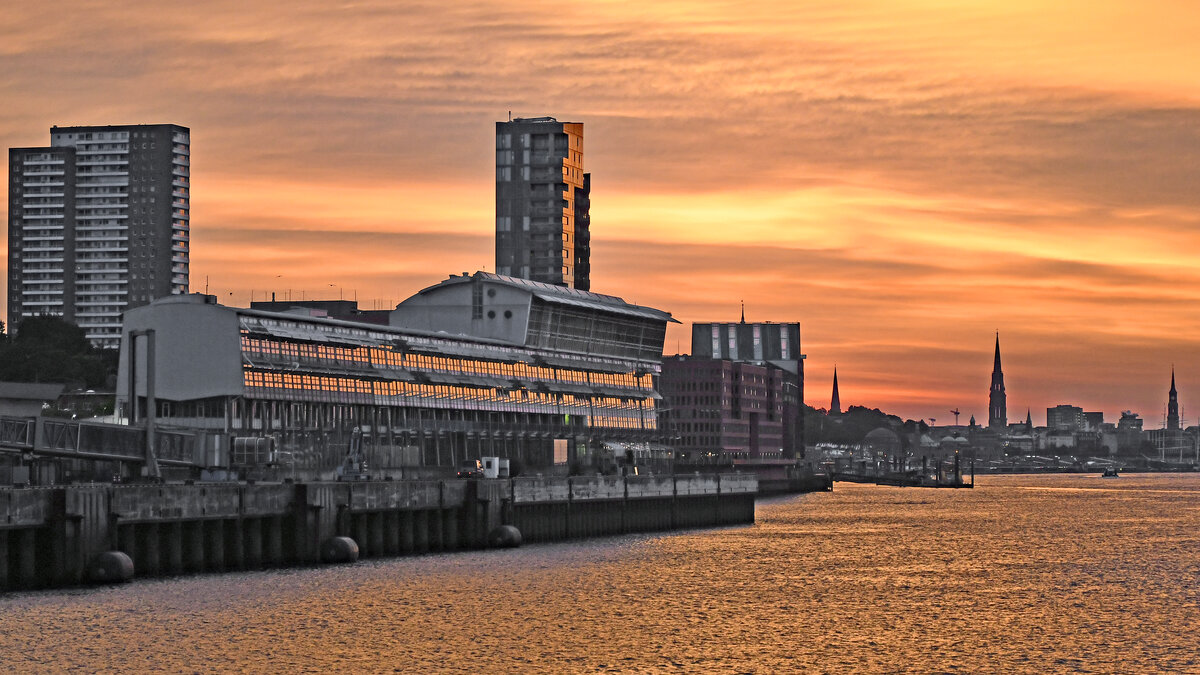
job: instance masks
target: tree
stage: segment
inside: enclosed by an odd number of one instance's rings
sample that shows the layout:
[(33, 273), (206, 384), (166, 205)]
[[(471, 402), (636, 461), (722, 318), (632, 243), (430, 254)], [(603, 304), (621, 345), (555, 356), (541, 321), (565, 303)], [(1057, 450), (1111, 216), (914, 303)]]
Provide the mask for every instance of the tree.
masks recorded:
[(53, 382), (89, 388), (105, 388), (110, 378), (109, 371), (116, 360), (92, 348), (81, 328), (56, 317), (29, 317), (20, 323), (15, 336), (0, 345), (0, 380), (23, 382)]

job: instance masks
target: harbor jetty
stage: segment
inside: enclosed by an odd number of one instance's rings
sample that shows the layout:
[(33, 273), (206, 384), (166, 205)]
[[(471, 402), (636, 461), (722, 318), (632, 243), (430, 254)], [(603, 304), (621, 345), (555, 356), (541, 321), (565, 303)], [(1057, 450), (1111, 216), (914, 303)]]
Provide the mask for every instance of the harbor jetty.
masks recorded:
[(365, 481), (278, 483), (105, 484), (0, 489), (0, 591), (59, 587), (132, 578), (345, 562), (378, 557), (484, 548), (619, 534), (753, 523), (757, 478), (748, 474), (696, 475), (525, 477), (504, 479)]

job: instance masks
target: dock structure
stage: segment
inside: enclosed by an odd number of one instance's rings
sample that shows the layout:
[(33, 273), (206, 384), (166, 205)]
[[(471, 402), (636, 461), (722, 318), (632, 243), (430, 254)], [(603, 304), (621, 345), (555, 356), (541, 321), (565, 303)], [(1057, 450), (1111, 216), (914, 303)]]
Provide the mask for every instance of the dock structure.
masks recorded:
[[(753, 523), (757, 480), (750, 474), (723, 475), (548, 477), (431, 481), (365, 481), (253, 484), (247, 483), (103, 485), (0, 489), (0, 591), (55, 587), (128, 578), (258, 569), (411, 554), (484, 548), (490, 545), (553, 541), (619, 534)], [(495, 539), (498, 530), (517, 539)]]

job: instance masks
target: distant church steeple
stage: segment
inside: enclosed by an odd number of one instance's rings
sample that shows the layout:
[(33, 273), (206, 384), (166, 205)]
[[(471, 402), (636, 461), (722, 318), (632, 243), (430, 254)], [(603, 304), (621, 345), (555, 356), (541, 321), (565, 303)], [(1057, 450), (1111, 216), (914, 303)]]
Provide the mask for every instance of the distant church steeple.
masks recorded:
[(1031, 410), (1027, 408), (1027, 417), (1025, 422), (1026, 432), (1032, 434), (1033, 429), (1033, 425), (1031, 415)]
[(832, 400), (831, 398), (830, 414), (837, 415), (842, 413), (839, 391), (836, 366), (835, 366), (833, 379)]
[(998, 431), (1004, 431), (1007, 426), (1006, 405), (1006, 396), (1003, 378), (998, 332), (996, 336), (994, 366), (989, 397), (989, 428)]
[(1180, 425), (1177, 391), (1176, 390), (1174, 370), (1172, 366), (1171, 382), (1167, 412), (1167, 430), (1180, 430)]

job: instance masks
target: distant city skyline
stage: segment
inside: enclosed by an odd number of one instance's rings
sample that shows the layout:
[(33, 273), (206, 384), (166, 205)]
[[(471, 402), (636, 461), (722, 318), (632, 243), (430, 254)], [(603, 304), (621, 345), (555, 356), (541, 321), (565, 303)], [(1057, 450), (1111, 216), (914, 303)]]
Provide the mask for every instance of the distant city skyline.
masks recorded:
[[(591, 176), (591, 289), (670, 311), (683, 325), (734, 316), (743, 297), (749, 322), (783, 316), (802, 325), (809, 382), (830, 383), (836, 360), (843, 406), (867, 404), (909, 418), (944, 417), (951, 408), (984, 421), (992, 332), (1003, 332), (1007, 405), (1013, 415), (1068, 402), (1115, 418), (1130, 409), (1158, 427), (1171, 363), (1175, 364), (1183, 426), (1194, 423), (1200, 370), (1200, 233), (1195, 185), (1200, 161), (1200, 91), (1192, 64), (1200, 60), (1200, 7), (1139, 8), (1112, 2), (1042, 7), (993, 2), (951, 7), (915, 2), (806, 3), (805, 7), (605, 4), (538, 13), (523, 3), (481, 3), (453, 9), (422, 4), (338, 7), (216, 2), (152, 12), (133, 6), (17, 5), (6, 9), (3, 147), (41, 146), (48, 126), (176, 122), (193, 130), (191, 287), (242, 305), (290, 290), (310, 297), (400, 300), (453, 271), (493, 270), (495, 120), (546, 115), (587, 124), (587, 169)], [(821, 385), (807, 402), (822, 408), (830, 390)], [(686, 329), (674, 326), (666, 344), (687, 343)]]

